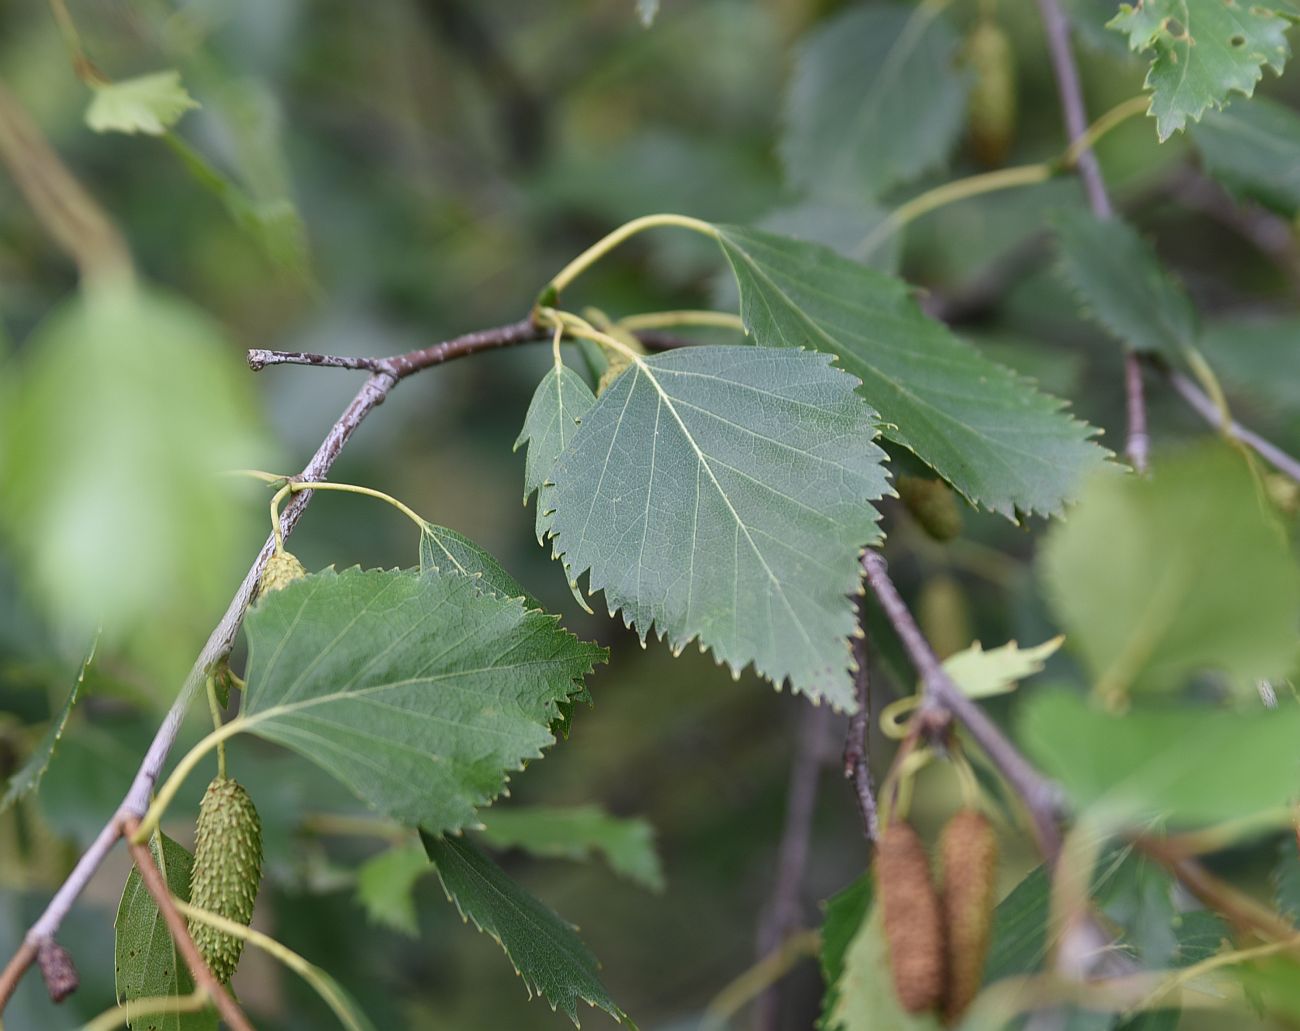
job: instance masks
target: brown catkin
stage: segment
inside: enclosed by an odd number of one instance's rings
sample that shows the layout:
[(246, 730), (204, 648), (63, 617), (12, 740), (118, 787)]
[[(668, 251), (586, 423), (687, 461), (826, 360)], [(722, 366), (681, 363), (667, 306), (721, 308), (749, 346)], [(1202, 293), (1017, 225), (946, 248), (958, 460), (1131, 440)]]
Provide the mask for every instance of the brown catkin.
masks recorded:
[(877, 844), (875, 871), (892, 976), (898, 1001), (906, 1011), (918, 1013), (935, 1009), (941, 1001), (945, 978), (945, 955), (940, 902), (931, 877), (929, 858), (923, 843), (910, 825), (895, 819), (883, 832)]
[(975, 809), (962, 809), (949, 820), (940, 838), (940, 855), (943, 873), (943, 917), (946, 930), (948, 984), (944, 1002), (944, 1016), (951, 1025), (956, 1023), (979, 991), (988, 948), (995, 899), (998, 852), (996, 835), (988, 819)]

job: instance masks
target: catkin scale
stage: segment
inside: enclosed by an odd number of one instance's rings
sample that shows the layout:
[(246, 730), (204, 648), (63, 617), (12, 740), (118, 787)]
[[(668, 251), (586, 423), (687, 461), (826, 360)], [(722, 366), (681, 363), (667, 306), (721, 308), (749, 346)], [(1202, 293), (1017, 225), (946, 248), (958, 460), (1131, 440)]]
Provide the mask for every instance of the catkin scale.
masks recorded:
[(882, 833), (878, 842), (875, 863), (876, 879), (895, 992), (902, 1007), (909, 1012), (918, 1013), (935, 1009), (942, 999), (945, 976), (945, 957), (942, 916), (939, 899), (931, 877), (929, 858), (923, 843), (911, 826), (896, 819)]
[(955, 1024), (979, 991), (988, 948), (995, 899), (998, 847), (995, 832), (985, 816), (974, 809), (962, 809), (949, 820), (940, 838), (940, 856), (943, 873), (942, 901), (947, 950), (947, 989), (944, 1002), (944, 1014), (949, 1024)]
[(263, 570), (259, 582), (259, 592), (265, 594), (280, 590), (306, 575), (305, 568), (297, 557), (288, 551), (280, 551), (272, 554)]
[[(233, 779), (218, 776), (209, 785), (200, 804), (189, 898), (193, 905), (246, 926), (250, 923), (261, 878), (262, 842), (260, 819), (247, 791)], [(189, 931), (204, 960), (218, 980), (226, 983), (235, 970), (244, 944), (242, 940), (196, 920), (190, 920)]]
[(1014, 138), (1016, 118), (1016, 88), (1013, 50), (1005, 32), (994, 20), (982, 19), (971, 31), (965, 43), (964, 60), (973, 75), (968, 101), (967, 137), (972, 155), (980, 163), (988, 167), (999, 167), (1005, 164)]

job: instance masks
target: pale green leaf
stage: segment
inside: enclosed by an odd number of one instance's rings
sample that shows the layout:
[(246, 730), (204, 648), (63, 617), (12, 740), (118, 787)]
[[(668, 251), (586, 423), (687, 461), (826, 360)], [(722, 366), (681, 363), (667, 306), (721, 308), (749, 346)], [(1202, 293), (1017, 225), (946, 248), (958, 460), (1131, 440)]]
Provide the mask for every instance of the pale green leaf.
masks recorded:
[(460, 828), (503, 790), (508, 775), (554, 742), (549, 724), (559, 716), (558, 704), (582, 691), (582, 679), (606, 653), (561, 630), (555, 617), (524, 609), (522, 601), (482, 591), (475, 580), (457, 573), (353, 570), (312, 574), (258, 600), (245, 623), (250, 652), (240, 720), (247, 731), (289, 747), (322, 766), (379, 811), (401, 821), (438, 830)]
[(661, 891), (664, 886), (663, 870), (654, 845), (654, 830), (646, 820), (613, 817), (598, 806), (586, 805), (570, 807), (530, 807), (494, 808), (484, 816), (483, 839), (496, 848), (520, 848), (537, 856), (585, 860), (594, 852), (600, 853), (615, 872), (653, 891)]
[(430, 523), (424, 523), (420, 545), (420, 568), (422, 572), (437, 571), (454, 572), (478, 579), (481, 586), (505, 598), (521, 598), (528, 609), (543, 609), (542, 604), (516, 581), (490, 553), (465, 536), (453, 530)]
[[(184, 960), (178, 953), (166, 924), (138, 871), (133, 867), (128, 876), (115, 921), (115, 983), (118, 1002), (149, 998), (188, 995), (194, 991), (194, 983)], [(155, 833), (149, 843), (150, 851), (162, 871), (171, 894), (185, 902), (190, 900), (190, 876), (193, 860), (188, 850), (167, 836)], [(218, 1024), (215, 1010), (209, 1008), (193, 1013), (162, 1012), (138, 1019), (132, 1026), (137, 1031), (216, 1031)]]
[(639, 360), (598, 399), (555, 468), (554, 550), (574, 579), (590, 569), (590, 590), (604, 592), (611, 613), (620, 609), (644, 640), (653, 629), (678, 652), (695, 638), (737, 673), (748, 663), (778, 686), (788, 678), (794, 689), (846, 709), (854, 706), (848, 639), (857, 624), (852, 596), (859, 590), (861, 549), (879, 540), (878, 515), (869, 503), (889, 490), (873, 412), (853, 392), (856, 381), (813, 352), (704, 345)]
[(428, 856), (418, 843), (393, 847), (366, 861), (357, 871), (357, 900), (362, 905), (371, 921), (414, 938), (419, 934), (415, 905), (412, 893), (416, 882), (430, 870)]
[(895, 992), (889, 965), (889, 954), (879, 907), (873, 906), (850, 943), (844, 957), (843, 970), (836, 984), (837, 997), (826, 1026), (829, 1031), (880, 1031), (887, 1028), (891, 1031), (938, 1031), (942, 1026), (936, 1017), (928, 1013), (912, 1014), (903, 1009)]
[(978, 642), (944, 660), (943, 667), (964, 693), (973, 698), (984, 698), (1013, 691), (1019, 681), (1041, 671), (1046, 660), (1058, 650), (1065, 638), (1058, 636), (1037, 646), (1021, 649), (1015, 641), (986, 652)]
[(1208, 108), (1222, 108), (1234, 91), (1250, 97), (1266, 65), (1280, 75), (1291, 52), (1285, 35), (1290, 22), (1278, 12), (1277, 5), (1239, 0), (1137, 0), (1133, 5), (1123, 4), (1108, 26), (1125, 35), (1132, 51), (1151, 55), (1151, 65), (1144, 85), (1152, 92), (1149, 112), (1157, 121), (1157, 132), (1161, 141), (1185, 127), (1187, 120), (1198, 121)]
[(1195, 343), (1197, 332), (1196, 314), (1184, 290), (1162, 267), (1152, 248), (1128, 225), (1118, 218), (1100, 219), (1084, 211), (1061, 212), (1055, 221), (1060, 250), (1061, 271), (1078, 297), (1085, 313), (1105, 328), (1117, 340), (1136, 351), (1159, 353), (1174, 359)]
[(579, 1025), (577, 1002), (582, 1001), (605, 1012), (635, 1031), (635, 1025), (609, 996), (598, 976), (599, 964), (570, 925), (504, 874), (494, 863), (462, 838), (436, 836), (422, 830), (421, 838), (449, 899), (454, 902), (463, 917), (499, 943), (522, 979), (530, 996), (537, 993)]
[(542, 543), (552, 524), (554, 515), (554, 502), (551, 477), (556, 463), (576, 434), (579, 422), (597, 400), (580, 376), (562, 364), (557, 364), (549, 370), (537, 387), (525, 418), (524, 426), (515, 444), (515, 449), (526, 443), (525, 482), (524, 501), (536, 490), (536, 530), (538, 542)]
[(33, 792), (38, 788), (60, 742), (85, 680), (86, 675), (94, 657), (98, 640), (97, 635), (79, 668), (79, 672), (60, 711), (55, 715), (42, 739), (21, 767), (8, 780), (4, 794), (0, 799), (0, 813), (4, 812), (24, 796)]
[(941, 164), (955, 146), (965, 121), (965, 82), (956, 69), (957, 38), (944, 19), (941, 4), (854, 6), (819, 25), (800, 45), (786, 96), (779, 149), (789, 184), (818, 198), (853, 200), (876, 196)]
[(1064, 403), (1043, 393), (1008, 369), (991, 362), (921, 311), (906, 283), (854, 263), (825, 248), (742, 227), (719, 226), (719, 241), (740, 285), (742, 316), (756, 343), (766, 347), (811, 347), (837, 355), (845, 369), (862, 380), (859, 393), (881, 414), (884, 436), (910, 449), (972, 502), (1014, 518), (1017, 512), (1055, 513), (1076, 494), (1082, 475), (1103, 462), (1107, 452), (1089, 440), (1097, 431), (1063, 412)]
[(1249, 102), (1237, 102), (1221, 112), (1207, 112), (1201, 123), (1191, 129), (1191, 138), (1200, 155), (1206, 171), (1238, 199), (1258, 202), (1288, 218), (1294, 218), (1300, 211), (1300, 114), (1284, 104), (1260, 96)]
[(1207, 707), (1175, 708), (1133, 708), (1121, 715), (1112, 715), (1088, 704), (1079, 694), (1064, 690), (1044, 690), (1027, 697), (1020, 710), (1019, 741), (1042, 770), (1061, 784), (1076, 807), (1101, 826), (1135, 826), (1160, 821), (1171, 828), (1192, 827), (1274, 813), (1280, 825), (1289, 823), (1289, 805), (1300, 788), (1300, 767), (1295, 760), (1295, 742), (1300, 739), (1300, 704), (1288, 702), (1273, 712), (1259, 708), (1239, 712)]
[(130, 134), (139, 132), (151, 135), (162, 135), (179, 121), (186, 111), (199, 107), (198, 103), (186, 92), (177, 70), (167, 70), (106, 84), (92, 84), (93, 97), (85, 116), (88, 127), (99, 133), (114, 131)]
[(865, 873), (824, 903), (825, 916), (821, 932), (820, 966), (825, 987), (817, 1027), (821, 1031), (828, 1031), (832, 1014), (838, 1005), (839, 993), (839, 981), (843, 973), (846, 954), (869, 910), (873, 894), (871, 874)]
[(1287, 674), (1296, 655), (1300, 600), (1295, 561), (1285, 538), (1242, 456), (1217, 442), (1156, 461), (1150, 480), (1114, 474), (1096, 476), (1068, 520), (1052, 532), (1041, 555), (1041, 566), (1050, 598), (1073, 648), (1083, 656), (1098, 691), (1112, 697), (1131, 691), (1170, 691), (1181, 687), (1193, 672), (1212, 671), (1252, 695), (1256, 680)]

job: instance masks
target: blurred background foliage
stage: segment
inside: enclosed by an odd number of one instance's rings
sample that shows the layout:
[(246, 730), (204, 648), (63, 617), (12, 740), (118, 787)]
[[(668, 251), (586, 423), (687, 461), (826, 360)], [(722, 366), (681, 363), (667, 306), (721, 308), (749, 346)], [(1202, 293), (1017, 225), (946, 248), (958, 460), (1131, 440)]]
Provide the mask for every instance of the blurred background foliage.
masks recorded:
[[(387, 4), (117, 1), (71, 5), (88, 55), (114, 79), (174, 66), (201, 107), (181, 120), (175, 140), (90, 132), (83, 118), (89, 95), (44, 4), (0, 4), (0, 77), (124, 231), (143, 277), (193, 303), (220, 324), (225, 367), (250, 379), (267, 433), (256, 457), (282, 471), (299, 468), (358, 385), (356, 373), (299, 368), (239, 371), (248, 346), (382, 356), (517, 318), (564, 261), (619, 222), (655, 210), (747, 223), (792, 206), (776, 153), (792, 49), (807, 30), (849, 5), (828, 0), (669, 0), (648, 29), (629, 0), (396, 0)], [(508, 870), (583, 930), (616, 1000), (646, 1028), (692, 1028), (716, 992), (753, 962), (755, 931), (772, 885), (792, 753), (807, 706), (746, 676), (737, 683), (705, 656), (639, 648), (619, 621), (580, 612), (520, 506), (523, 460), (511, 447), (549, 354), (541, 347), (489, 353), (425, 373), (403, 386), (360, 431), (331, 475), (394, 493), (426, 517), (474, 536), (574, 631), (612, 646), (612, 660), (591, 682), (595, 708), (578, 712), (571, 738), (516, 780), (503, 803), (594, 804), (653, 823), (668, 882), (661, 897), (618, 878), (605, 866), (503, 856)], [(271, 878), (256, 921), (342, 981), (380, 1028), (557, 1028), (564, 1020), (526, 997), (494, 943), (464, 927), (430, 876), (416, 887), (417, 939), (375, 923), (358, 900), (356, 871), (379, 843), (314, 835), (310, 814), (355, 812), (358, 804), (309, 765), (255, 742), (238, 741), (232, 763), (262, 809)], [(1300, 353), (1295, 237), (1264, 250), (1180, 136), (1159, 147), (1151, 124), (1135, 118), (1104, 140), (1099, 154), (1119, 204), (1186, 284), (1208, 328), (1203, 339), (1241, 417), (1288, 449), (1300, 447), (1296, 378), (1269, 371)], [(1072, 403), (1118, 451), (1122, 396), (1118, 350), (1079, 317), (1041, 239), (1050, 212), (1082, 204), (1077, 183), (1068, 178), (952, 205), (908, 227), (898, 266), (971, 340)], [(7, 954), (78, 853), (115, 807), (176, 684), (129, 648), (102, 650), (39, 794), (0, 816), (0, 952)], [(944, 546), (927, 540), (894, 500), (884, 504), (895, 573), (940, 651), (1052, 636), (1032, 562), (1039, 530), (967, 511), (963, 537)], [(53, 630), (13, 570), (24, 558), (0, 552), (0, 775), (16, 769), (64, 698), (88, 644)], [(709, 304), (721, 263), (711, 246), (664, 232), (627, 246), (587, 277), (579, 296), (615, 314)], [(76, 290), (75, 276), (8, 179), (0, 178), (0, 351), (22, 356), (49, 313)], [(101, 872), (62, 935), (83, 974), (80, 993), (53, 1010), (30, 975), (7, 1015), (13, 1029), (73, 1027), (112, 1000), (112, 916), (127, 868), (121, 853)], [(415, 565), (418, 541), (405, 519), (362, 498), (320, 496), (292, 540), (306, 567)], [(862, 872), (867, 854), (851, 793), (837, 772), (842, 723), (828, 727), (802, 916), (813, 927), (817, 904)], [(1046, 159), (1064, 146), (1056, 91), (1033, 5), (1004, 2), (999, 16), (1013, 43), (1018, 126), (1008, 164)], [(1075, 0), (1089, 108), (1097, 114), (1140, 91), (1144, 67), (1099, 27), (1114, 7), (1103, 0)], [(260, 1028), (318, 1028), (329, 1020), (307, 988), (259, 954), (248, 954), (234, 984)], [(187, 665), (263, 537), (256, 495), (210, 591), (175, 644)], [(958, 798), (952, 777), (937, 769), (921, 777), (914, 820), (931, 834)], [(808, 1027), (822, 988), (810, 961), (787, 983), (784, 1027)], [(1152, 391), (1152, 421), (1160, 445), (1204, 428), (1166, 391)], [(882, 632), (875, 681), (883, 697), (912, 690), (907, 667)], [(964, 152), (891, 197), (891, 202), (982, 167)], [(1034, 862), (1021, 835), (1007, 826), (1003, 879), (1008, 889)], [(201, 785), (196, 778), (167, 829), (184, 842)], [(1263, 878), (1269, 864), (1259, 850), (1227, 858), (1244, 877)], [(978, 4), (955, 0), (947, 14), (959, 28), (972, 24)], [(1264, 88), (1294, 106), (1300, 76)], [(1049, 669), (1059, 682), (1083, 677), (1064, 654)], [(196, 710), (186, 737), (196, 739), (208, 717)]]

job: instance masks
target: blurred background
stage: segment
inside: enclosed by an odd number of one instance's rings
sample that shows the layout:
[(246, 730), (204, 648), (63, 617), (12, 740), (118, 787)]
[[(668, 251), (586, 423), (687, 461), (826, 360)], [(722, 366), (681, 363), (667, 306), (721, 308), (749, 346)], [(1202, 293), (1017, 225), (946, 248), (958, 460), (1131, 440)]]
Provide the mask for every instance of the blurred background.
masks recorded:
[[(631, 0), (391, 0), (386, 3), (114, 0), (69, 4), (88, 55), (115, 79), (174, 66), (200, 106), (178, 124), (175, 140), (90, 132), (83, 118), (89, 95), (44, 4), (0, 3), (0, 78), (123, 230), (142, 276), (207, 312), (219, 325), (225, 363), (255, 391), (263, 461), (278, 473), (299, 469), (360, 383), (360, 373), (292, 367), (242, 372), (246, 347), (385, 356), (523, 316), (539, 288), (573, 255), (627, 218), (663, 210), (740, 223), (782, 215), (789, 230), (826, 237), (784, 183), (776, 149), (792, 55), (804, 33), (851, 4), (812, 0), (668, 0), (648, 27)], [(583, 931), (614, 998), (645, 1028), (695, 1028), (715, 995), (755, 962), (758, 929), (772, 891), (796, 741), (810, 735), (822, 754), (799, 924), (817, 926), (819, 903), (863, 871), (867, 854), (852, 793), (840, 776), (841, 718), (809, 719), (809, 706), (746, 675), (736, 682), (706, 656), (641, 646), (619, 621), (580, 612), (521, 504), (523, 454), (512, 451), (531, 393), (551, 360), (544, 345), (483, 354), (409, 379), (358, 432), (331, 477), (381, 489), (482, 544), (574, 631), (611, 647), (611, 661), (590, 680), (595, 707), (578, 711), (571, 737), (515, 779), (503, 804), (593, 804), (652, 823), (667, 879), (661, 896), (618, 878), (605, 865), (501, 856), (508, 871)], [(549, 1028), (565, 1022), (527, 994), (494, 943), (463, 924), (429, 875), (415, 887), (417, 938), (376, 922), (358, 900), (355, 871), (382, 843), (314, 836), (309, 815), (358, 808), (315, 768), (258, 743), (239, 742), (233, 763), (263, 812), (269, 868), (256, 923), (336, 976), (382, 1029)], [(1079, 318), (1040, 238), (1050, 211), (1082, 203), (1076, 181), (1067, 178), (954, 205), (915, 223), (888, 258), (967, 339), (1066, 398), (1115, 451), (1122, 427), (1119, 352)], [(1181, 136), (1157, 147), (1151, 124), (1137, 118), (1108, 136), (1099, 153), (1118, 202), (1187, 284), (1208, 326), (1206, 349), (1256, 326), (1255, 348), (1222, 344), (1220, 372), (1241, 414), (1284, 447), (1300, 446), (1298, 376), (1267, 375), (1278, 340), (1296, 341), (1295, 285), (1300, 279), (1294, 236), (1264, 240), (1200, 170)], [(37, 796), (0, 815), (0, 951), (7, 953), (119, 800), (176, 684), (109, 648), (91, 669), (86, 692)], [(892, 567), (940, 650), (1051, 637), (1031, 565), (1038, 528), (966, 511), (964, 536), (946, 546), (931, 542), (892, 499), (884, 505)], [(22, 557), (0, 550), (0, 776), (18, 766), (66, 695), (88, 643), (53, 631), (14, 572)], [(722, 263), (712, 246), (663, 230), (632, 242), (586, 277), (570, 299), (616, 315), (712, 304)], [(0, 178), (0, 351), (21, 357), (49, 314), (77, 290), (76, 276), (6, 176)], [(120, 852), (98, 877), (61, 936), (82, 971), (82, 990), (56, 1010), (30, 974), (7, 1015), (12, 1029), (74, 1027), (112, 1002), (112, 921), (127, 866)], [(308, 568), (415, 565), (417, 535), (400, 515), (363, 498), (318, 496), (291, 543)], [(1006, 163), (1044, 160), (1064, 146), (1056, 92), (1033, 5), (1003, 2), (998, 15), (1013, 44), (1017, 125)], [(1095, 115), (1140, 92), (1144, 68), (1101, 28), (1113, 4), (1075, 0), (1088, 105)], [(319, 1001), (292, 975), (250, 951), (234, 984), (260, 1028), (330, 1027)], [(214, 592), (177, 645), (192, 659), (266, 533), (259, 494)], [(810, 1028), (822, 991), (815, 961), (800, 962), (783, 991), (781, 1027)], [(943, 770), (922, 776), (915, 818), (930, 833), (956, 803), (958, 787)], [(1159, 444), (1203, 429), (1166, 391), (1152, 391), (1152, 419)], [(881, 702), (914, 686), (885, 633), (873, 677)], [(890, 198), (890, 206), (929, 185), (984, 169), (965, 145), (949, 163)], [(197, 778), (167, 828), (184, 842), (203, 778)], [(1009, 887), (1033, 862), (1010, 830), (1004, 876)], [(954, 0), (946, 14), (960, 33), (978, 14), (975, 0)], [(1294, 105), (1297, 77), (1263, 90)], [(202, 734), (207, 715), (196, 705), (186, 739)], [(593, 1010), (583, 1026), (615, 1026)]]

